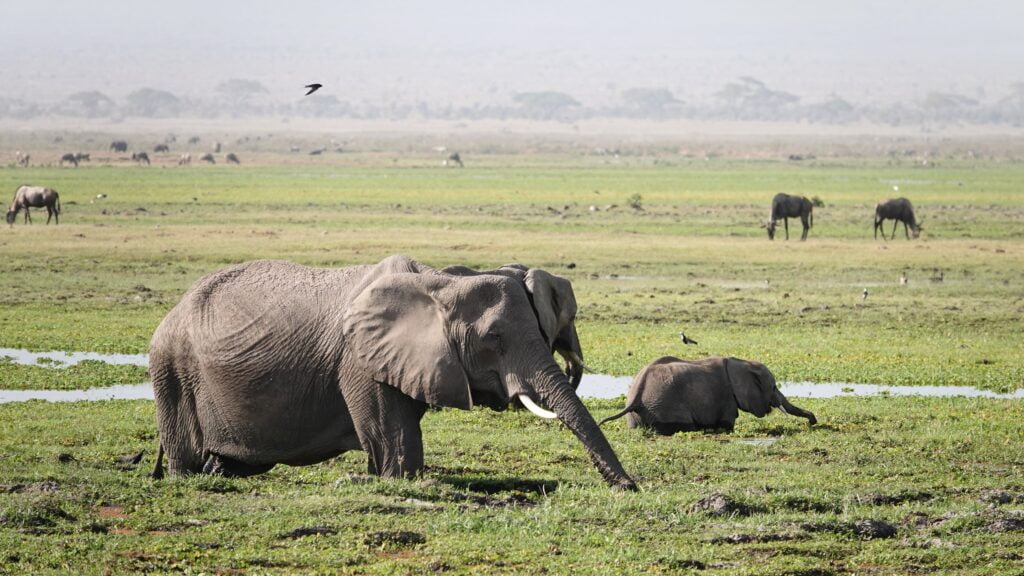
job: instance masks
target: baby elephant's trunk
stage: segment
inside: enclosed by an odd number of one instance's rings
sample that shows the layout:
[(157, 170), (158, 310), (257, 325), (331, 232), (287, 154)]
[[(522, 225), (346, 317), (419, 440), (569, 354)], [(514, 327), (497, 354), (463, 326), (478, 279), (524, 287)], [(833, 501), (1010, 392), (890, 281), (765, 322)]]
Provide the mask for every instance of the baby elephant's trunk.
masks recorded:
[(802, 417), (807, 419), (810, 425), (813, 425), (817, 423), (816, 418), (812, 412), (804, 410), (795, 406), (788, 401), (777, 388), (775, 391), (775, 405), (779, 407), (783, 412), (790, 415)]

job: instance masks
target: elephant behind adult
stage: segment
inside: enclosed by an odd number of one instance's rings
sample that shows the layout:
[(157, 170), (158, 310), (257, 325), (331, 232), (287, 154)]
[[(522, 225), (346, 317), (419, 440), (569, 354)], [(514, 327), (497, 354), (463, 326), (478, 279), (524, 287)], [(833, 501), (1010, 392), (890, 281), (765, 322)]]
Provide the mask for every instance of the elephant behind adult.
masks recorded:
[(761, 418), (777, 407), (791, 415), (807, 418), (811, 425), (817, 422), (814, 415), (791, 404), (778, 389), (774, 375), (762, 363), (734, 358), (713, 357), (692, 361), (666, 356), (655, 360), (639, 372), (630, 386), (624, 410), (601, 421), (600, 425), (627, 414), (630, 428), (650, 428), (663, 435), (670, 435), (682, 431), (721, 429), (732, 431), (740, 409)]
[(451, 266), (440, 269), (445, 273), (460, 276), (473, 276), (483, 274), (504, 276), (518, 281), (526, 291), (542, 331), (553, 352), (558, 353), (565, 361), (565, 370), (573, 390), (577, 390), (582, 378), (584, 367), (584, 358), (575, 324), (575, 319), (578, 309), (573, 289), (570, 281), (537, 268), (530, 268), (521, 264), (514, 263), (505, 265), (495, 270), (479, 271), (463, 266)]
[[(170, 473), (222, 472), (241, 476), (263, 472), (279, 463), (305, 466), (350, 450), (367, 451), (369, 472), (388, 477), (415, 475), (424, 467), (420, 421), (428, 406), (505, 408), (512, 397), (522, 394), (548, 406), (578, 436), (606, 481), (616, 487), (635, 488), (610, 446), (552, 358), (523, 288), (511, 279), (493, 275), (462, 277), (439, 273), (406, 258), (390, 257), (377, 265), (335, 269), (310, 268), (280, 261), (255, 261), (223, 269), (198, 281), (158, 327), (151, 344), (150, 363), (162, 452), (167, 452)], [(159, 456), (155, 476), (163, 474)]]

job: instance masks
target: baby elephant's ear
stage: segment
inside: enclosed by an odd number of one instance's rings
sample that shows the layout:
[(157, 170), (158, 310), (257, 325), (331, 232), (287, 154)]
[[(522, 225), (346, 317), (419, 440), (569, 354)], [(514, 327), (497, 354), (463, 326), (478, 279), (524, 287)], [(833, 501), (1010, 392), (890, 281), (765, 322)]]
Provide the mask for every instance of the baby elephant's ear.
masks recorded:
[(344, 317), (344, 354), (356, 357), (374, 380), (396, 387), (408, 396), (431, 405), (467, 409), (472, 407), (469, 384), (457, 350), (449, 338), (448, 319), (441, 304), (432, 295), (443, 281), (432, 275), (402, 273), (386, 275), (374, 282), (355, 298)]
[(775, 388), (775, 379), (763, 364), (732, 358), (725, 359), (727, 375), (739, 408), (758, 417), (764, 417), (771, 409), (771, 401)]

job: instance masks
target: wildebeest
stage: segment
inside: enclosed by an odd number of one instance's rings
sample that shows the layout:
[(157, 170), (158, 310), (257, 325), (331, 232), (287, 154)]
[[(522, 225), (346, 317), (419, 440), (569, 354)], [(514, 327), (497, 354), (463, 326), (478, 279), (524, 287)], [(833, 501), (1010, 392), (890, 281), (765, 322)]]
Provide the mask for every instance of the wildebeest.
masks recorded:
[(132, 160), (139, 162), (139, 164), (145, 163), (146, 165), (150, 165), (150, 160), (147, 153), (143, 151), (143, 152), (132, 153)]
[(16, 162), (18, 166), (23, 167), (28, 167), (30, 163), (30, 155), (26, 153), (23, 153), (17, 150), (16, 155)]
[(89, 161), (91, 161), (90, 155), (89, 153), (85, 153), (77, 152), (79, 153), (75, 153), (75, 157), (78, 162)]
[(182, 153), (178, 160), (178, 166), (186, 165), (190, 165), (191, 161), (191, 154), (187, 153)]
[(154, 147), (154, 153), (166, 153), (170, 151), (170, 149), (168, 145), (164, 144), (159, 144)]
[(876, 240), (880, 229), (885, 240), (884, 230), (882, 226), (885, 219), (891, 219), (895, 221), (890, 239), (894, 239), (896, 228), (899, 222), (903, 222), (907, 239), (911, 237), (910, 230), (913, 234), (913, 238), (918, 238), (922, 227), (920, 222), (916, 220), (911, 202), (904, 197), (890, 199), (876, 204), (874, 220), (874, 236)]
[(452, 152), (444, 162), (444, 166), (452, 165), (456, 165), (456, 164), (460, 167), (464, 167), (464, 166), (459, 153), (457, 152)]
[(29, 208), (46, 207), (48, 212), (47, 224), (49, 224), (51, 217), (55, 220), (55, 224), (59, 224), (60, 205), (58, 192), (50, 188), (26, 185), (18, 186), (13, 200), (6, 214), (6, 222), (12, 226), (20, 209), (25, 209), (25, 223), (31, 223)]
[(193, 136), (188, 139), (188, 144), (192, 145), (197, 144), (200, 142), (200, 137), (196, 136)]
[(232, 153), (228, 153), (225, 158), (228, 163), (240, 164), (240, 161), (236, 154)]
[(215, 159), (212, 153), (204, 153), (200, 158), (201, 161), (203, 161), (207, 162), (211, 164), (215, 164)]
[(66, 153), (61, 157), (60, 162), (61, 167), (66, 163), (72, 164), (77, 168), (79, 163), (77, 156), (72, 153)]
[(112, 141), (109, 148), (115, 152), (120, 152), (122, 153), (127, 151), (128, 147), (127, 142), (123, 140), (116, 140)]
[(773, 199), (770, 219), (765, 226), (768, 232), (769, 239), (773, 241), (777, 221), (781, 219), (784, 223), (786, 237), (788, 241), (788, 217), (800, 217), (803, 228), (801, 240), (806, 240), (809, 230), (813, 224), (813, 203), (805, 197), (788, 195), (780, 192)]

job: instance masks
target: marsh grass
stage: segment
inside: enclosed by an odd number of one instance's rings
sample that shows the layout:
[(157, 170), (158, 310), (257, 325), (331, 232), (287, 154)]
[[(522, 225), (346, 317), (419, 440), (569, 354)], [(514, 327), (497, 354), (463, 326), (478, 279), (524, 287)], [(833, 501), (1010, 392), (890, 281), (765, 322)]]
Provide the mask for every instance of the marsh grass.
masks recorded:
[[(1021, 570), (1024, 539), (1024, 486), (1021, 482), (1024, 409), (1019, 401), (922, 398), (844, 398), (802, 401), (823, 423), (815, 428), (776, 412), (764, 419), (742, 416), (733, 435), (690, 433), (663, 438), (628, 429), (621, 420), (604, 429), (629, 471), (640, 480), (641, 493), (621, 494), (606, 489), (576, 440), (560, 424), (543, 422), (521, 412), (431, 411), (424, 420), (427, 470), (419, 480), (383, 481), (365, 476), (365, 454), (353, 453), (310, 467), (281, 467), (249, 480), (199, 477), (154, 481), (147, 477), (155, 445), (152, 402), (139, 401), (51, 404), (38, 402), (0, 406), (0, 549), (5, 573), (205, 572), (318, 573), (676, 573), (687, 570), (714, 573), (905, 573), (909, 571), (1012, 574)], [(591, 401), (588, 406), (598, 419), (618, 409), (619, 401)], [(752, 446), (737, 439), (780, 438), (770, 446)], [(121, 462), (123, 456), (147, 451), (138, 467)]]

